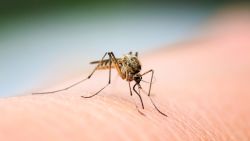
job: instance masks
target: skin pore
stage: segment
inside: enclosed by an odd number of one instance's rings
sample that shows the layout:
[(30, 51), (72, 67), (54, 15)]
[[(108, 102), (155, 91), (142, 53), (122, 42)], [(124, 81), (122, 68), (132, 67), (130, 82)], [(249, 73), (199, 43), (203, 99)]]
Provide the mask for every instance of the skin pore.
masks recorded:
[[(168, 115), (168, 117), (164, 117), (155, 110), (146, 94), (141, 93), (146, 108), (142, 111), (137, 95), (130, 96), (127, 82), (120, 79), (113, 78), (111, 85), (100, 94), (90, 99), (81, 98), (82, 95), (91, 95), (83, 90), (86, 86), (90, 87), (92, 92), (97, 90), (107, 83), (108, 77), (108, 71), (102, 71), (96, 74), (93, 79), (67, 91), (55, 94), (41, 95), (30, 95), (0, 99), (0, 140), (18, 141), (42, 141), (55, 140), (66, 141), (70, 140), (74, 141), (91, 140), (152, 140), (156, 141), (175, 140), (179, 141), (192, 140), (221, 140), (219, 141), (240, 140), (245, 141), (250, 139), (250, 124), (249, 120), (250, 114), (249, 104), (250, 98), (250, 72), (250, 45), (249, 36), (250, 31), (248, 27), (240, 23), (233, 29), (229, 23), (233, 23), (229, 17), (220, 27), (213, 28), (208, 36), (173, 45), (174, 46), (153, 51), (148, 54), (139, 56), (142, 66), (142, 73), (150, 69), (155, 69), (155, 77), (152, 88), (152, 98), (160, 109)], [(135, 107), (135, 103), (144, 114), (139, 114)], [(147, 91), (148, 85), (149, 84), (145, 83), (141, 86)], [(60, 88), (66, 86), (71, 83), (59, 85)], [(112, 75), (116, 75), (116, 71), (112, 71)], [(142, 79), (148, 80), (148, 76)], [(217, 28), (222, 30), (218, 32)]]

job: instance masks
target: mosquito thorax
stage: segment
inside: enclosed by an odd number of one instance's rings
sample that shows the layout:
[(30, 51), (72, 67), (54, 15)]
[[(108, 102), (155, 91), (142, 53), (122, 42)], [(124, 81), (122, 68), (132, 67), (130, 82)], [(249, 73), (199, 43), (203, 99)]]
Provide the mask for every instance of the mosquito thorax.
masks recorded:
[(126, 54), (128, 55), (125, 55), (121, 58), (120, 63), (121, 67), (121, 71), (126, 77), (128, 81), (130, 81), (134, 80), (134, 75), (140, 72), (141, 70), (141, 64), (137, 57), (136, 56), (131, 54)]

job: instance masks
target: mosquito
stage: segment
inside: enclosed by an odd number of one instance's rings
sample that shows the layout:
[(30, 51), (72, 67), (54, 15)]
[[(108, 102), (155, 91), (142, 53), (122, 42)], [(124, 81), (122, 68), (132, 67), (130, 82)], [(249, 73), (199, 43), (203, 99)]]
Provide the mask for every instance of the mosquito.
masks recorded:
[[(129, 86), (130, 93), (131, 97), (133, 94), (132, 90), (138, 95), (142, 108), (143, 110), (144, 108), (144, 104), (142, 98), (140, 94), (140, 90), (142, 90), (142, 88), (140, 84), (141, 81), (148, 82), (143, 80), (142, 81), (142, 76), (151, 73), (151, 78), (149, 84), (149, 89), (147, 95), (150, 99), (151, 102), (156, 110), (162, 115), (167, 117), (167, 115), (160, 110), (159, 109), (154, 102), (150, 96), (151, 93), (152, 81), (154, 75), (154, 71), (155, 70), (151, 69), (143, 73), (140, 73), (141, 69), (141, 64), (138, 58), (138, 51), (134, 54), (131, 52), (125, 55), (120, 58), (116, 58), (113, 52), (106, 52), (103, 56), (101, 60), (90, 62), (90, 64), (97, 64), (93, 71), (85, 78), (65, 88), (53, 91), (46, 92), (32, 93), (33, 94), (49, 94), (67, 90), (91, 78), (94, 73), (98, 70), (104, 70), (108, 69), (109, 71), (109, 76), (108, 83), (102, 88), (98, 91), (92, 95), (88, 96), (80, 96), (83, 98), (90, 98), (96, 96), (110, 84), (111, 84), (111, 69), (115, 68), (119, 75), (122, 79), (127, 81)], [(131, 88), (131, 82), (135, 80), (135, 84)], [(104, 58), (108, 55), (108, 59)], [(139, 110), (138, 111), (141, 113)]]

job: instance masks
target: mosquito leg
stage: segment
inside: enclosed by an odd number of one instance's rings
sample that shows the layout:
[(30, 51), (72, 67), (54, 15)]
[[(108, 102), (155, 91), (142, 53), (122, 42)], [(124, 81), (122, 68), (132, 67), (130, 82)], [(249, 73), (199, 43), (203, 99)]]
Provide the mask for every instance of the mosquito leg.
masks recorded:
[(137, 85), (136, 83), (133, 87), (134, 92), (139, 96), (142, 107), (144, 110), (144, 105), (140, 94), (136, 91), (135, 86)]
[(88, 79), (91, 78), (91, 77), (98, 68), (103, 62), (103, 61), (107, 54), (107, 52), (106, 52), (99, 63), (98, 64), (88, 77), (87, 76)]
[(110, 56), (111, 54), (111, 59), (118, 73), (122, 79), (125, 79), (126, 77), (126, 75), (122, 73), (121, 68), (113, 52), (109, 52)]
[[(94, 94), (89, 96), (80, 96), (83, 98), (90, 98), (98, 94), (104, 89), (111, 83), (111, 66), (112, 62), (110, 53), (108, 53), (109, 57), (109, 77), (108, 84), (107, 84), (101, 89)], [(91, 76), (91, 75), (90, 74), (90, 76)]]
[[(133, 97), (132, 98), (134, 102), (137, 110), (141, 115), (146, 115), (144, 113), (140, 111), (138, 107), (134, 98)], [(132, 93), (130, 82), (129, 83), (130, 95), (132, 96)]]
[(151, 93), (152, 79), (153, 81), (154, 69), (153, 71), (152, 69), (142, 74), (141, 76), (145, 75), (151, 72), (151, 77), (149, 89), (148, 94), (149, 97)]
[(91, 77), (97, 69), (98, 68), (101, 63), (102, 65), (102, 62), (107, 54), (107, 52), (106, 52), (99, 63), (98, 64), (87, 78), (81, 80), (65, 88), (53, 91), (45, 92), (36, 93), (32, 93), (33, 95), (36, 94), (49, 94), (58, 92), (67, 90), (85, 81), (86, 80), (91, 78)]
[(161, 114), (167, 117), (168, 117), (166, 114), (159, 110), (159, 109), (155, 104), (150, 96), (149, 97), (151, 102), (157, 111)]
[(152, 69), (142, 74), (142, 76), (147, 74), (151, 72), (151, 76), (150, 85), (149, 89), (148, 96), (149, 97), (151, 102), (157, 111), (161, 114), (167, 117), (168, 117), (166, 114), (159, 110), (159, 109), (154, 102), (150, 96), (151, 92), (152, 81), (154, 73), (154, 72)]

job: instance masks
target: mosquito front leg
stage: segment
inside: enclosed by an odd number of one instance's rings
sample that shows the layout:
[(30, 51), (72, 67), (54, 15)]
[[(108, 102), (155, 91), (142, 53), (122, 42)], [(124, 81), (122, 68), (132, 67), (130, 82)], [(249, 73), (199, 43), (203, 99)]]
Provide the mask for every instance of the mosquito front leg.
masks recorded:
[(155, 104), (150, 96), (149, 97), (151, 102), (157, 111), (161, 114), (167, 117), (168, 117), (166, 114), (159, 110), (159, 109)]
[[(89, 96), (82, 96), (80, 97), (86, 98), (90, 98), (98, 94), (104, 89), (111, 83), (111, 68), (112, 62), (110, 53), (108, 51), (109, 59), (109, 79), (107, 84), (101, 89), (94, 94)], [(102, 61), (101, 62), (102, 64)], [(97, 65), (97, 67), (98, 67), (98, 66)], [(96, 69), (97, 69), (97, 68), (96, 67)], [(90, 76), (91, 78), (91, 75)]]
[(154, 69), (153, 71), (152, 69), (142, 74), (141, 76), (145, 75), (151, 72), (151, 77), (149, 89), (148, 94), (148, 96), (150, 96), (152, 83), (154, 73)]
[(80, 81), (73, 84), (65, 88), (53, 91), (46, 92), (32, 93), (33, 94), (49, 94), (58, 92), (67, 90), (85, 81), (86, 80), (91, 78), (91, 77), (97, 69), (98, 68), (101, 63), (102, 65), (102, 62), (107, 54), (107, 51), (102, 58), (102, 59), (98, 64), (87, 78), (80, 80)]
[(149, 97), (151, 102), (157, 111), (161, 114), (167, 117), (168, 117), (166, 114), (159, 110), (159, 109), (154, 102), (150, 96), (151, 92), (151, 88), (153, 76), (154, 74), (154, 69), (153, 71), (152, 69), (142, 74), (142, 76), (147, 74), (151, 72), (151, 76), (150, 85), (149, 89), (148, 96)]

